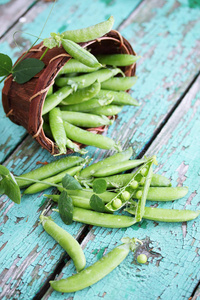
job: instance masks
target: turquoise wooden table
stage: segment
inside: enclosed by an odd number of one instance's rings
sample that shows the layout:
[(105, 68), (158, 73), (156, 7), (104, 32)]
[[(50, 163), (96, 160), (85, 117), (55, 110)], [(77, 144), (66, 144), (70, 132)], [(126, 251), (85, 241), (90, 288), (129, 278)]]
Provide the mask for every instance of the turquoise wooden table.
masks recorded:
[[(141, 157), (156, 154), (159, 164), (155, 171), (170, 178), (174, 186), (189, 186), (189, 193), (184, 198), (168, 203), (160, 203), (158, 207), (199, 210), (200, 180), (200, 83), (199, 77), (200, 61), (200, 2), (196, 0), (152, 0), (148, 1), (132, 0), (89, 0), (58, 0), (42, 35), (47, 38), (51, 32), (61, 32), (65, 30), (85, 27), (102, 21), (113, 15), (115, 19), (114, 27), (129, 41), (136, 52), (141, 57), (137, 65), (138, 80), (132, 94), (141, 104), (138, 108), (125, 106), (115, 122), (108, 129), (107, 136), (121, 142), (123, 150), (132, 145), (134, 153), (133, 157)], [(142, 265), (137, 263), (134, 256), (130, 254), (112, 273), (94, 285), (79, 292), (68, 294), (61, 294), (49, 288), (48, 281), (56, 276), (59, 278), (68, 276), (75, 272), (74, 266), (60, 246), (44, 232), (42, 226), (38, 224), (39, 215), (45, 207), (51, 212), (51, 201), (47, 202), (42, 193), (23, 197), (20, 205), (16, 205), (5, 196), (0, 197), (0, 299), (46, 299), (51, 300), (60, 299), (88, 299), (165, 300), (200, 299), (199, 281), (200, 277), (199, 258), (200, 218), (186, 223), (161, 223), (145, 220), (126, 229), (109, 229), (87, 226), (74, 222), (68, 226), (63, 224), (60, 218), (55, 212), (50, 213), (53, 219), (81, 242), (89, 266), (120, 243), (120, 239), (125, 236), (134, 236), (145, 241), (144, 247), (148, 254), (148, 264)], [(13, 42), (13, 34), (18, 31), (15, 36), (18, 45), (27, 48), (36, 39), (26, 33), (38, 35), (53, 3), (45, 1), (0, 0), (0, 52), (9, 54), (14, 62), (23, 51)], [(6, 117), (1, 103), (0, 106), (0, 162), (16, 175), (35, 168), (37, 161), (51, 161), (56, 160), (47, 151), (42, 149), (23, 128), (14, 124)], [(95, 162), (113, 153), (92, 147), (87, 147), (89, 156), (93, 158)], [(52, 188), (48, 193), (55, 192)]]

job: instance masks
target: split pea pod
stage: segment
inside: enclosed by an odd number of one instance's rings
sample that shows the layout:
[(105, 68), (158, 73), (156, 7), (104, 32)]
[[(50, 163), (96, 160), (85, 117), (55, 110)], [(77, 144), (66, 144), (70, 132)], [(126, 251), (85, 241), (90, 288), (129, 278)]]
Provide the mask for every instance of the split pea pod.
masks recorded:
[(85, 268), (86, 262), (85, 256), (82, 249), (80, 245), (74, 237), (65, 230), (56, 224), (50, 217), (45, 217), (47, 216), (40, 215), (40, 220), (46, 232), (56, 240), (60, 245), (68, 254), (72, 259), (76, 268), (77, 272), (78, 272)]
[(85, 178), (93, 176), (95, 172), (97, 172), (99, 169), (110, 166), (118, 162), (119, 161), (125, 161), (129, 159), (132, 155), (133, 151), (131, 147), (128, 148), (128, 149), (121, 152), (113, 155), (104, 159), (104, 160), (98, 162), (94, 164), (92, 164), (83, 169), (80, 173), (80, 178)]
[[(51, 183), (55, 184), (61, 182), (63, 177), (67, 174), (73, 176), (82, 169), (83, 166), (75, 166), (60, 173), (51, 177), (47, 178), (46, 179), (41, 181), (41, 183), (35, 183), (29, 187), (24, 191), (24, 194), (32, 194), (37, 193), (44, 190), (49, 188), (50, 187), (51, 187)], [(46, 182), (50, 183), (50, 184), (46, 184)], [(44, 181), (45, 183), (42, 182)]]
[[(124, 173), (126, 174), (121, 174), (104, 177), (102, 178), (106, 181), (107, 185), (107, 188), (120, 188), (128, 184), (128, 183), (134, 175), (134, 173)], [(164, 176), (157, 174), (153, 174), (150, 186), (154, 186), (157, 187), (161, 186), (166, 187), (171, 186), (171, 183), (169, 179)], [(82, 173), (84, 171), (83, 169)]]
[[(41, 180), (49, 177), (59, 173), (65, 170), (73, 167), (78, 165), (85, 160), (81, 157), (75, 156), (68, 156), (52, 162), (42, 166), (38, 168), (27, 173), (25, 173), (17, 177), (15, 176), (17, 182), (20, 188), (23, 188), (29, 185), (30, 185), (30, 181), (25, 179), (24, 178), (36, 180)], [(23, 179), (20, 178), (23, 177)]]
[(62, 37), (61, 41), (62, 45), (66, 52), (70, 54), (71, 56), (79, 61), (89, 67), (95, 68), (99, 68), (101, 65), (98, 61), (95, 56), (90, 53), (90, 52), (83, 48), (79, 45), (73, 41), (68, 39), (63, 39)]
[[(83, 112), (89, 112), (93, 110), (93, 109), (99, 107), (97, 108), (102, 107), (111, 103), (113, 99), (113, 98), (108, 99), (104, 99), (96, 98), (95, 97), (81, 103), (74, 104), (70, 105), (66, 105), (60, 106), (60, 108), (62, 111), (66, 111)], [(105, 114), (100, 114), (103, 115)]]
[(113, 97), (113, 99), (112, 104), (119, 105), (129, 105), (138, 106), (140, 105), (137, 100), (132, 97), (129, 93), (122, 91), (117, 91), (105, 90), (101, 89), (98, 94), (97, 96), (100, 97)]
[(110, 166), (105, 167), (98, 170), (92, 175), (95, 177), (103, 177), (120, 173), (124, 171), (126, 171), (134, 168), (146, 162), (146, 160), (142, 159), (136, 159), (138, 160), (134, 160), (120, 161)]
[(43, 107), (42, 111), (42, 115), (44, 115), (49, 112), (49, 111), (55, 107), (65, 98), (73, 91), (71, 87), (67, 86), (65, 87), (63, 87), (54, 93), (47, 97), (46, 98)]
[(93, 114), (80, 112), (65, 111), (61, 111), (61, 115), (63, 120), (68, 122), (76, 126), (83, 127), (89, 127), (94, 128), (92, 127), (97, 127), (105, 125), (111, 125), (113, 122), (113, 120), (111, 120), (105, 116), (98, 116)]
[(130, 239), (130, 243), (125, 243), (120, 245), (116, 247), (107, 254), (105, 255), (99, 260), (92, 265), (83, 270), (79, 273), (69, 277), (68, 278), (55, 281), (50, 281), (50, 284), (53, 289), (59, 292), (65, 293), (74, 292), (78, 291), (90, 286), (103, 278), (107, 275), (113, 270), (126, 258), (130, 251), (134, 251), (136, 247), (133, 243), (135, 243), (135, 239)]
[(114, 149), (118, 149), (118, 147), (112, 139), (102, 135), (93, 133), (80, 128), (71, 124), (66, 121), (64, 121), (64, 126), (67, 137), (68, 137), (72, 140), (83, 144), (92, 146), (97, 147), (101, 149), (107, 149), (105, 150)]
[(59, 150), (59, 154), (65, 154), (66, 152), (66, 148), (67, 140), (66, 136), (61, 112), (59, 108), (57, 107), (55, 108), (53, 108), (49, 113), (49, 123), (52, 134), (57, 145)]
[(79, 61), (75, 59), (72, 58), (64, 65), (58, 75), (69, 74), (74, 72), (75, 73), (87, 73), (95, 71), (100, 67), (92, 68), (87, 66), (83, 64)]
[(123, 107), (124, 106), (112, 105), (105, 105), (107, 106), (97, 107), (90, 110), (89, 109), (89, 113), (90, 113), (94, 114), (99, 115), (111, 116), (116, 115), (122, 111)]
[(106, 89), (116, 91), (122, 91), (129, 90), (136, 82), (137, 81), (137, 77), (135, 76), (131, 76), (133, 77), (114, 77), (107, 80), (103, 82), (102, 83), (101, 87), (103, 88), (101, 89)]
[(102, 64), (116, 66), (128, 66), (134, 63), (140, 58), (139, 56), (135, 56), (130, 54), (103, 54), (101, 55), (96, 55), (97, 60)]
[(71, 77), (60, 77), (55, 80), (56, 85), (60, 87), (68, 85), (75, 85), (80, 89), (87, 87), (91, 85), (96, 81), (101, 82), (105, 81), (110, 78), (118, 74), (118, 73), (122, 73), (121, 69), (117, 68), (104, 68), (94, 72), (77, 76)]
[(103, 22), (99, 23), (95, 25), (80, 29), (74, 30), (70, 30), (63, 32), (61, 36), (65, 39), (69, 39), (77, 43), (90, 41), (91, 40), (96, 39), (104, 35), (109, 32), (112, 28), (114, 21), (114, 20), (113, 16), (110, 16), (109, 19)]
[(100, 90), (100, 84), (99, 82), (95, 82), (89, 86), (82, 89), (79, 89), (75, 91), (67, 97), (60, 103), (63, 105), (67, 105), (65, 106), (74, 105), (80, 103), (81, 103), (90, 99), (94, 97)]
[[(192, 220), (198, 217), (200, 213), (200, 209), (199, 211), (185, 210), (169, 209), (155, 208), (149, 207), (145, 207), (145, 211), (143, 217), (145, 219), (154, 220), (152, 221), (171, 222), (183, 222)], [(129, 208), (125, 210), (131, 214), (135, 214), (135, 209), (129, 209)]]

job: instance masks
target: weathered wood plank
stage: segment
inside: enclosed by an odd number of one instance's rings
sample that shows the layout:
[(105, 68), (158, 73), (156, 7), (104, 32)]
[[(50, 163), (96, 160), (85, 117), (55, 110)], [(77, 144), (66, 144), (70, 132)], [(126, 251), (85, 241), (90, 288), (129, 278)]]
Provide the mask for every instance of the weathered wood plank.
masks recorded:
[[(148, 261), (148, 265), (140, 265), (136, 263), (133, 256), (129, 255), (125, 261), (115, 270), (105, 278), (91, 287), (75, 293), (63, 294), (49, 290), (47, 294), (43, 297), (43, 300), (70, 299), (99, 299), (102, 297), (105, 299), (147, 299), (151, 300), (158, 299), (172, 300), (183, 299), (188, 299), (192, 293), (199, 280), (199, 255), (200, 217), (195, 220), (186, 223), (159, 223), (145, 220), (125, 230), (106, 230), (102, 228), (93, 227), (91, 233), (91, 240), (86, 245), (84, 249), (88, 265), (90, 265), (99, 259), (103, 254), (111, 250), (120, 240), (124, 236), (133, 236), (143, 239), (150, 239), (154, 254), (150, 253)], [(159, 163), (158, 172), (170, 177), (174, 186), (181, 185), (189, 186), (189, 194), (185, 197), (177, 201), (170, 203), (159, 203), (158, 207), (162, 208), (183, 209), (188, 209), (197, 210), (199, 207), (199, 199), (200, 189), (198, 181), (200, 152), (196, 150), (200, 148), (200, 121), (199, 117), (200, 109), (200, 81), (196, 81), (190, 92), (184, 99), (150, 147), (146, 154), (150, 156), (156, 153)], [(63, 270), (61, 274), (58, 278), (71, 276), (74, 271), (74, 266), (68, 264)], [(152, 205), (157, 204), (152, 202), (147, 205)]]
[[(42, 35), (44, 38), (49, 37), (51, 32), (61, 32), (67, 29), (80, 28), (101, 22), (109, 17), (112, 13), (115, 18), (115, 27), (116, 29), (138, 4), (142, 0), (137, 0), (133, 1), (129, 0), (126, 1), (127, 7), (119, 0), (114, 2), (106, 1), (96, 1), (90, 2), (78, 0), (75, 5), (73, 0), (68, 1), (66, 6), (66, 1), (62, 0), (56, 3), (56, 4)], [(22, 47), (28, 49), (35, 40), (35, 38), (30, 36), (25, 33), (30, 33), (39, 36), (45, 21), (47, 19), (52, 3), (40, 1), (25, 15), (24, 23), (17, 23), (1, 41), (1, 52), (6, 53), (15, 61), (23, 51), (17, 48), (12, 38), (14, 32), (19, 30), (24, 32), (24, 33), (20, 32), (15, 36), (18, 45)], [(0, 131), (0, 162), (3, 162), (15, 148), (25, 136), (26, 132), (23, 128), (12, 123), (9, 119), (5, 117), (0, 98), (0, 120), (1, 124)], [(2, 83), (0, 85), (0, 91), (3, 87)]]
[[(29, 9), (36, 3), (36, 1), (30, 0), (26, 1), (18, 0), (1, 0), (0, 3), (0, 18), (1, 22), (0, 33), (0, 37), (16, 22), (17, 22), (20, 17)], [(26, 20), (23, 18), (18, 22), (22, 23)]]

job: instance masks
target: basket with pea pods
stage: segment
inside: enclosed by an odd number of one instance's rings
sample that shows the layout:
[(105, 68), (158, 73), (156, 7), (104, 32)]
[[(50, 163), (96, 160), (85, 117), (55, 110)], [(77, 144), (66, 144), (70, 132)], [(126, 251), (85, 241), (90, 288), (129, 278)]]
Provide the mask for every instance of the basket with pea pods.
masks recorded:
[[(74, 152), (85, 153), (84, 145), (89, 145), (105, 149), (120, 149), (113, 139), (101, 135), (114, 120), (116, 115), (121, 111), (124, 105), (139, 105), (137, 101), (127, 92), (136, 82), (135, 70), (138, 57), (127, 40), (118, 32), (112, 29), (114, 20), (112, 15), (107, 21), (82, 29), (65, 32), (61, 34), (51, 33), (51, 38), (44, 39), (42, 43), (34, 46), (17, 61), (10, 75), (6, 78), (2, 94), (2, 99), (5, 112), (11, 121), (26, 128), (27, 130), (40, 145), (54, 155), (64, 154)], [(33, 77), (23, 75), (20, 66), (31, 60), (34, 60), (43, 64), (41, 70), (36, 68), (37, 72)]]

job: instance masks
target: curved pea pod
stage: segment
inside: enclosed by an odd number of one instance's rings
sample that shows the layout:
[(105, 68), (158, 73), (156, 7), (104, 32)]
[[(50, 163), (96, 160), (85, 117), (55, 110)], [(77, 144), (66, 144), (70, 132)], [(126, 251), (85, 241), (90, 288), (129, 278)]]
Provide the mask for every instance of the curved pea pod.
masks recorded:
[(100, 97), (113, 97), (113, 99), (112, 104), (119, 105), (129, 105), (138, 106), (140, 105), (137, 100), (132, 97), (129, 93), (122, 91), (117, 91), (105, 90), (101, 89), (98, 94), (97, 96)]
[(113, 149), (118, 149), (118, 147), (112, 139), (105, 136), (99, 134), (95, 134), (91, 132), (85, 130), (75, 126), (65, 121), (64, 122), (64, 126), (67, 137), (71, 138), (70, 139), (79, 143), (96, 147), (103, 149), (108, 149), (106, 150)]
[[(29, 179), (37, 180), (41, 180), (49, 177), (59, 173), (65, 170), (80, 164), (80, 163), (84, 161), (85, 160), (81, 157), (75, 156), (68, 156), (52, 162), (42, 166), (38, 168), (27, 173), (25, 173), (15, 178), (20, 188), (26, 187), (26, 186), (30, 185), (30, 183)], [(23, 179), (20, 178), (23, 177)]]
[(72, 58), (64, 65), (58, 75), (68, 74), (73, 73), (86, 73), (93, 72), (99, 69), (99, 67), (93, 68), (87, 66), (83, 64), (79, 61), (75, 59)]
[(61, 39), (61, 41), (62, 45), (66, 52), (70, 54), (71, 56), (79, 61), (89, 67), (95, 68), (99, 68), (101, 65), (97, 60), (95, 56), (90, 53), (90, 52), (83, 48), (79, 45), (73, 41), (68, 39)]
[(49, 111), (55, 107), (65, 98), (73, 91), (71, 87), (67, 86), (65, 87), (63, 87), (54, 93), (49, 96), (45, 99), (42, 111), (42, 115), (44, 115), (49, 112)]
[(113, 165), (102, 168), (94, 173), (93, 176), (96, 177), (103, 177), (120, 173), (124, 171), (126, 171), (134, 168), (146, 162), (146, 160), (142, 159), (136, 159), (138, 160), (134, 160), (120, 161)]
[[(98, 107), (98, 108), (109, 104), (112, 102), (113, 98), (107, 99), (103, 99), (95, 98), (95, 97), (81, 103), (79, 103), (72, 105), (68, 105), (60, 106), (60, 109), (63, 111), (67, 111), (84, 112), (92, 112), (93, 109)], [(105, 114), (100, 114), (103, 115), (107, 115)]]
[(136, 83), (137, 79), (136, 75), (131, 77), (117, 77), (111, 78), (103, 82), (102, 83), (101, 87), (103, 88), (101, 89), (106, 89), (116, 91), (123, 91), (128, 90)]
[(50, 217), (46, 217), (42, 215), (41, 214), (40, 219), (40, 220), (46, 232), (54, 238), (60, 245), (69, 255), (72, 259), (76, 268), (77, 272), (78, 272), (85, 268), (86, 262), (85, 256), (81, 247), (77, 240), (72, 237), (68, 232), (59, 226), (53, 221), (52, 221)]
[[(83, 168), (83, 166), (77, 166), (66, 170), (54, 176), (47, 178), (40, 183), (36, 183), (27, 188), (24, 192), (24, 194), (32, 194), (37, 193), (44, 190), (49, 188), (50, 187), (51, 187), (51, 183), (55, 184), (61, 182), (63, 177), (67, 174), (73, 176)], [(46, 184), (46, 182), (50, 183), (50, 184)]]
[(61, 77), (56, 79), (55, 81), (56, 85), (60, 87), (68, 85), (75, 86), (80, 89), (87, 87), (91, 85), (96, 81), (101, 82), (105, 81), (110, 78), (118, 74), (119, 73), (124, 73), (118, 68), (104, 68), (91, 73), (85, 74), (79, 76), (69, 77)]
[(104, 35), (109, 32), (112, 28), (114, 21), (114, 20), (113, 16), (110, 16), (109, 19), (103, 22), (84, 28), (75, 30), (71, 30), (63, 32), (61, 36), (64, 38), (69, 39), (77, 43), (90, 41), (91, 40), (96, 39)]
[(63, 105), (69, 106), (73, 104), (74, 105), (80, 103), (81, 103), (90, 99), (95, 96), (95, 95), (99, 93), (100, 89), (100, 85), (101, 86), (99, 82), (94, 82), (94, 83), (87, 87), (82, 89), (79, 89), (74, 92), (63, 100), (61, 103)]
[(129, 159), (132, 155), (133, 151), (131, 147), (128, 148), (128, 149), (121, 152), (113, 155), (104, 159), (104, 160), (98, 162), (94, 164), (92, 164), (83, 169), (80, 173), (80, 178), (85, 178), (93, 176), (95, 172), (96, 172), (102, 168), (110, 166), (114, 164), (119, 161), (125, 161)]
[[(186, 210), (168, 209), (155, 208), (149, 207), (145, 207), (145, 211), (143, 217), (145, 219), (162, 222), (183, 222), (192, 220), (198, 217), (200, 213), (200, 209), (199, 211)], [(127, 208), (126, 211), (132, 214), (135, 214), (135, 209)]]
[(55, 108), (53, 108), (49, 113), (49, 123), (51, 131), (57, 146), (58, 146), (59, 150), (59, 154), (57, 155), (64, 154), (65, 154), (67, 150), (66, 149), (67, 140), (63, 123), (62, 116), (60, 109), (57, 107)]
[(171, 201), (179, 199), (185, 196), (188, 192), (188, 187), (150, 187), (148, 193), (147, 199), (153, 201)]
[(67, 278), (56, 281), (50, 281), (50, 284), (53, 289), (59, 292), (67, 293), (71, 292), (75, 292), (83, 289), (90, 286), (103, 278), (107, 275), (114, 269), (126, 258), (130, 251), (134, 252), (136, 248), (135, 243), (136, 239), (125, 238), (129, 241), (116, 247), (107, 254), (105, 255), (99, 260), (92, 265), (83, 270), (79, 273), (74, 275)]
[(100, 55), (96, 55), (97, 60), (102, 64), (104, 65), (119, 66), (127, 66), (132, 64), (136, 62), (136, 61), (141, 57), (128, 54), (104, 54)]
[(111, 116), (116, 115), (122, 111), (123, 107), (124, 106), (111, 105), (107, 105), (105, 106), (94, 108), (88, 111), (93, 114), (100, 115)]
[(62, 119), (76, 126), (83, 127), (90, 127), (92, 128), (101, 126), (106, 125), (112, 125), (113, 121), (114, 120), (111, 120), (105, 116), (97, 116), (93, 114), (80, 112), (65, 111), (61, 111)]

